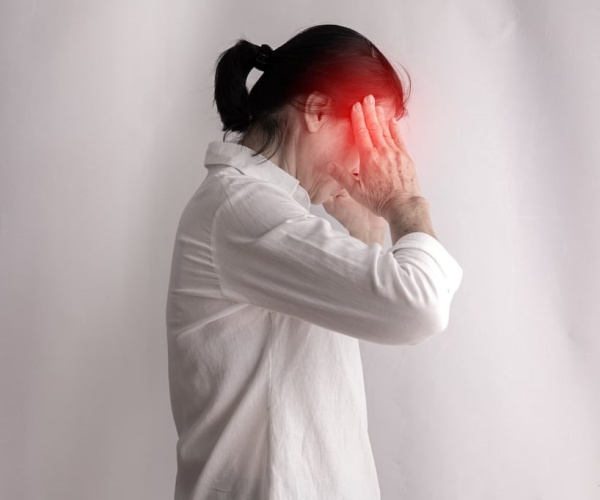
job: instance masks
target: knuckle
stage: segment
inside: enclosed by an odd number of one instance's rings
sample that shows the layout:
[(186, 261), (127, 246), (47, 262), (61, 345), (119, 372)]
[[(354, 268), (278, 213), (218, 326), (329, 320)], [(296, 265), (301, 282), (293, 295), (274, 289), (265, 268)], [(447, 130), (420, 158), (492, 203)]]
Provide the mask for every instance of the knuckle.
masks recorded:
[(399, 157), (396, 152), (391, 149), (388, 147), (386, 147), (383, 152), (383, 155), (386, 160), (387, 163), (393, 165), (397, 165), (399, 162)]

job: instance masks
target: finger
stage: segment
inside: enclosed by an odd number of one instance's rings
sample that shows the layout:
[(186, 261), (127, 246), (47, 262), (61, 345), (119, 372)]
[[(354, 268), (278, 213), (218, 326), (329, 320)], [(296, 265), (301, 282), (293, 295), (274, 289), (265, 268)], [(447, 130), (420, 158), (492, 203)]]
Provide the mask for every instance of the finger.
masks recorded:
[(334, 199), (335, 198), (331, 197), (324, 201), (322, 205), (325, 210), (328, 214), (333, 215), (334, 209)]
[(360, 156), (365, 157), (373, 148), (373, 144), (365, 124), (363, 110), (360, 102), (356, 102), (352, 109), (351, 116), (352, 125), (355, 139)]
[[(335, 180), (339, 182), (346, 191), (352, 196), (356, 196), (359, 189), (359, 183), (351, 173), (346, 169), (334, 163), (330, 163), (328, 166), (328, 172)], [(357, 195), (360, 197), (360, 194)]]
[(394, 148), (395, 144), (390, 132), (390, 125), (385, 119), (383, 108), (380, 106), (376, 106), (376, 111), (379, 123), (382, 129), (382, 134), (387, 145)]
[(400, 134), (400, 127), (398, 122), (394, 119), (390, 120), (390, 129), (391, 135), (396, 145), (402, 149), (402, 150), (406, 151), (405, 145), (403, 140)]
[(382, 134), (382, 130), (377, 117), (375, 106), (375, 102), (369, 102), (369, 98), (373, 96), (366, 96), (363, 102), (363, 110), (365, 118), (366, 127), (369, 132), (373, 145), (377, 148), (381, 148), (386, 144)]

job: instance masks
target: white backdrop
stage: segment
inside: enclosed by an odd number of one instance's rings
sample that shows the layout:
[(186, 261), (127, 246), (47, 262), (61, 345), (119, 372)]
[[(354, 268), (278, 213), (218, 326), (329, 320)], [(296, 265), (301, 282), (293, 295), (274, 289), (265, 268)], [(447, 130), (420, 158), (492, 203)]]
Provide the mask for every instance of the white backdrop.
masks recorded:
[[(4, 1), (0, 4), (0, 374), (0, 499), (172, 499), (177, 439), (169, 404), (164, 310), (174, 234), (181, 211), (206, 174), (203, 163), (207, 143), (221, 138), (220, 121), (212, 102), (215, 57), (242, 36), (277, 47), (306, 26), (323, 23), (343, 24), (365, 34), (393, 61), (406, 66), (414, 88), (402, 129), (430, 206), (437, 236), (464, 269), (463, 283), (454, 300), (447, 331), (414, 348), (361, 343), (369, 410), (369, 428), (384, 500), (600, 500), (600, 152), (600, 35), (600, 3), (595, 0), (384, 1), (338, 0), (305, 2), (200, 0)], [(320, 205), (312, 212), (329, 218)]]

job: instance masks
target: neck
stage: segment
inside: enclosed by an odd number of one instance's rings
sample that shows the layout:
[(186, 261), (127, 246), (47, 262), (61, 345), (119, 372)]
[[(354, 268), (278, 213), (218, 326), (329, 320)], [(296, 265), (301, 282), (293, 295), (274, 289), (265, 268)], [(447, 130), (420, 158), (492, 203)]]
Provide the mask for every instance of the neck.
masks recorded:
[[(289, 149), (284, 141), (279, 150), (274, 153), (269, 160), (270, 161), (294, 177), (297, 178), (293, 159), (295, 156), (291, 150), (292, 155), (286, 153)], [(251, 149), (257, 153), (263, 141), (257, 133), (250, 132), (240, 144)], [(267, 152), (264, 153), (266, 157)]]

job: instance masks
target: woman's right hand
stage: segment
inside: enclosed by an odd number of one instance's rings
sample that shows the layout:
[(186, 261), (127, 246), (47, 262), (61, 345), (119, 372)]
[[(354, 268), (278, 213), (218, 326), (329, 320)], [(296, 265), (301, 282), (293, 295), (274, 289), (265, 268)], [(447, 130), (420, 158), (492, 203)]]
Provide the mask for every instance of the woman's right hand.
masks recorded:
[(357, 102), (353, 107), (351, 113), (352, 126), (360, 158), (360, 170), (356, 178), (345, 167), (330, 163), (330, 174), (346, 189), (350, 196), (376, 214), (389, 220), (395, 208), (415, 198), (422, 198), (414, 164), (406, 149), (400, 135), (399, 124), (393, 119), (386, 123), (382, 108), (376, 105), (373, 96), (366, 96), (362, 102)]

